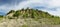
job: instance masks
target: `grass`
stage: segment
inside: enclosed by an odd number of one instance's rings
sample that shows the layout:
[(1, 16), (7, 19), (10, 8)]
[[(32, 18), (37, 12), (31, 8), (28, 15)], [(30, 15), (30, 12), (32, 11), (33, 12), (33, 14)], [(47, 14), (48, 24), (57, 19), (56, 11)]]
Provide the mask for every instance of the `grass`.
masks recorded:
[(0, 14), (0, 20), (4, 19), (3, 18), (2, 14), (1, 16)]
[(25, 24), (23, 25), (21, 26), (23, 27), (29, 27)]

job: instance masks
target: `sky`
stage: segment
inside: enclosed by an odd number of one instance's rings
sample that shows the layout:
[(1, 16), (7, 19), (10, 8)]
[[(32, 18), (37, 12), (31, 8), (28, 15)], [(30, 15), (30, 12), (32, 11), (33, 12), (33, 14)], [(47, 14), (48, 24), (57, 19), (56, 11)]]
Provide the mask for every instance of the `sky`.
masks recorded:
[(60, 16), (60, 0), (0, 0), (0, 15), (4, 15), (5, 14), (11, 10), (17, 10), (23, 8), (27, 8), (28, 7), (37, 9), (48, 12), (49, 13), (53, 15)]

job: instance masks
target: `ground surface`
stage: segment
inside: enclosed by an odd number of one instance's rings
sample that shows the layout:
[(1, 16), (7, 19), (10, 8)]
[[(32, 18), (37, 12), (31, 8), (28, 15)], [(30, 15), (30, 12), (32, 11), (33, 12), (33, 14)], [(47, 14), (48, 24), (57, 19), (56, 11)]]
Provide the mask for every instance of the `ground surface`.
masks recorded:
[(52, 24), (48, 25), (50, 24), (46, 24), (43, 22), (44, 23), (39, 23), (39, 22), (32, 19), (31, 18), (23, 19), (19, 18), (21, 19), (4, 19), (0, 21), (0, 27), (60, 27), (60, 25), (50, 25)]

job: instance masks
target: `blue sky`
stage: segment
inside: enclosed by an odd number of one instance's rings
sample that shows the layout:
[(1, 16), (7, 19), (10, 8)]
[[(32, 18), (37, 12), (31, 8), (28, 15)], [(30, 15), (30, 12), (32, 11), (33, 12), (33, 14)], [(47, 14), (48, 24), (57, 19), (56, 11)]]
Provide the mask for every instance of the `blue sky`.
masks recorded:
[(11, 10), (18, 10), (19, 9), (28, 7), (38, 9), (40, 10), (49, 12), (50, 14), (60, 16), (60, 0), (0, 0), (0, 14), (4, 13), (2, 14), (4, 14)]

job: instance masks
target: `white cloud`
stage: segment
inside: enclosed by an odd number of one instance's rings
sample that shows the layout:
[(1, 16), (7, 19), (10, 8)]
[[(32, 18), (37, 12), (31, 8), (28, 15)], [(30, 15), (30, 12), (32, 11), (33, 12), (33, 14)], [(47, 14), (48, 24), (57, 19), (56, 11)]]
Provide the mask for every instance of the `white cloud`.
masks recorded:
[(52, 0), (48, 2), (48, 5), (51, 6), (56, 7), (60, 7), (60, 0)]
[(15, 10), (28, 7), (32, 7), (31, 8), (38, 5), (39, 6), (43, 5), (45, 3), (44, 0), (28, 0), (26, 1), (20, 2), (19, 4), (15, 6)]
[[(45, 6), (47, 8), (45, 9), (41, 9), (48, 12), (51, 14), (55, 15), (60, 16), (60, 8), (57, 7), (60, 7), (60, 0), (26, 0), (28, 1), (24, 1), (20, 2), (17, 6), (16, 4), (13, 6), (7, 4), (5, 5), (0, 6), (0, 9), (9, 10), (13, 10), (11, 9), (16, 10), (23, 8), (30, 7), (32, 8), (38, 6)], [(56, 11), (49, 11), (50, 8), (56, 8)]]

